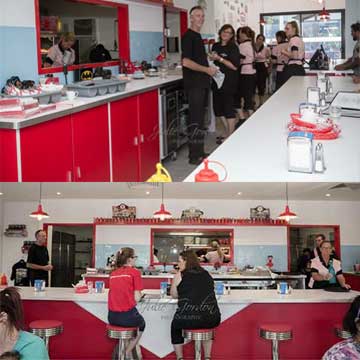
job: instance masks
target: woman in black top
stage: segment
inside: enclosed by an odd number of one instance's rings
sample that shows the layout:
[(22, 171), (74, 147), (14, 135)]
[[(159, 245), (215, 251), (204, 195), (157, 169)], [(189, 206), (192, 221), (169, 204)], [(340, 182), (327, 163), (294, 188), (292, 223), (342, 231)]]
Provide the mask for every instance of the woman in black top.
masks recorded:
[[(235, 30), (231, 25), (226, 24), (219, 30), (219, 42), (215, 43), (212, 48), (212, 52), (209, 56), (210, 58), (225, 76), (224, 82), (220, 89), (219, 89), (214, 81), (212, 85), (214, 114), (217, 118), (221, 118), (225, 129), (225, 137), (229, 136), (234, 132), (236, 123), (236, 110), (234, 104), (234, 97), (237, 91), (238, 83), (238, 70), (240, 63), (240, 55), (238, 47), (235, 43)], [(218, 136), (218, 143), (222, 143), (223, 137)]]
[[(172, 343), (176, 352), (177, 360), (183, 359), (183, 349), (184, 339), (182, 335), (183, 329), (209, 329), (217, 327), (220, 323), (221, 317), (214, 291), (214, 282), (209, 273), (200, 266), (198, 258), (193, 251), (188, 250), (181, 253), (179, 257), (179, 264), (180, 272), (176, 274), (171, 287), (171, 296), (178, 299), (178, 307), (171, 325), (171, 333)], [(212, 340), (203, 342), (205, 356), (205, 360), (211, 357)]]

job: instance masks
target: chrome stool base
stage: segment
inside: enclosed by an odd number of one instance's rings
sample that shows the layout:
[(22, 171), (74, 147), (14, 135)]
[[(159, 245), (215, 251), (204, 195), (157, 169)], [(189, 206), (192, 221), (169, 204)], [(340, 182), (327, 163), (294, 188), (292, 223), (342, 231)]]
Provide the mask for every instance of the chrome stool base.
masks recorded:
[(293, 339), (292, 338), (292, 332), (291, 330), (285, 331), (272, 331), (265, 328), (260, 328), (260, 337), (266, 340), (271, 340), (272, 342), (272, 359), (275, 360), (279, 360), (279, 341), (284, 341)]
[(201, 346), (203, 341), (209, 341), (214, 339), (214, 333), (215, 333), (214, 329), (202, 329), (200, 330), (183, 330), (183, 335), (186, 340), (193, 341), (195, 342), (195, 360), (201, 360)]
[(41, 324), (41, 320), (38, 321), (35, 321), (29, 324), (30, 330), (33, 334), (40, 337), (44, 340), (45, 344), (47, 350), (49, 350), (49, 345), (50, 337), (58, 335), (62, 333), (63, 331), (63, 326), (61, 322), (55, 321), (53, 322), (55, 323), (59, 323), (51, 327), (43, 327), (39, 324)]
[[(136, 328), (124, 328), (122, 331), (120, 327), (117, 327), (109, 325), (107, 327), (107, 333), (108, 337), (114, 339), (118, 340), (118, 360), (125, 360), (126, 352), (126, 345), (128, 341), (133, 339), (137, 337), (138, 333), (138, 329)], [(135, 352), (138, 359), (142, 359), (141, 354), (141, 350), (139, 346), (138, 346), (133, 350), (133, 354)]]

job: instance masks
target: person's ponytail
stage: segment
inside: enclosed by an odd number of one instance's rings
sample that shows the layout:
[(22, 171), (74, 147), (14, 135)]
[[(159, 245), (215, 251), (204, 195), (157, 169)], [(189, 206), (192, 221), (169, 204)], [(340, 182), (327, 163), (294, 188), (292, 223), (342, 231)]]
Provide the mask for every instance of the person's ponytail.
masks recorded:
[(134, 255), (135, 254), (134, 249), (127, 247), (125, 247), (118, 251), (116, 257), (116, 267), (118, 268), (122, 267), (126, 265), (128, 261), (128, 259), (132, 258)]
[(8, 287), (1, 291), (0, 292), (0, 314), (3, 313), (7, 314), (8, 320), (10, 327), (14, 327), (18, 330), (24, 329), (24, 320), (23, 309), (21, 300), (20, 295), (18, 291), (15, 287)]

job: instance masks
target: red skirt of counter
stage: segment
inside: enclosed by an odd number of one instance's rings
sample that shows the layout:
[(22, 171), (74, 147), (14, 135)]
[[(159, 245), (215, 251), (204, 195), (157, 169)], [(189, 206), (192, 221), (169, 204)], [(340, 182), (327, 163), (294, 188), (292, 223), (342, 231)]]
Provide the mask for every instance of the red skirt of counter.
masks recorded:
[[(259, 337), (259, 327), (264, 323), (285, 323), (291, 326), (293, 331), (293, 339), (280, 344), (280, 353), (283, 359), (319, 359), (329, 347), (338, 341), (334, 333), (334, 326), (340, 323), (351, 302), (360, 293), (353, 291), (349, 293), (330, 293), (320, 290), (295, 290), (289, 295), (280, 295), (274, 290), (243, 290), (233, 292), (229, 295), (219, 296), (218, 301), (222, 317), (222, 322), (216, 331), (212, 359), (243, 360), (271, 358), (271, 344)], [(107, 291), (102, 294), (75, 294), (73, 289), (52, 288), (43, 293), (34, 293), (32, 288), (20, 288), (24, 306), (26, 326), (33, 320), (46, 319), (61, 320), (64, 324), (64, 333), (52, 338), (50, 344), (50, 357), (58, 359), (103, 359), (110, 358), (116, 342), (106, 337), (107, 309)], [(138, 305), (138, 310), (145, 317), (146, 327), (141, 343), (144, 360), (163, 359), (175, 359), (170, 339), (170, 325), (177, 306), (175, 299), (155, 299), (151, 296)], [(184, 349), (185, 357), (193, 356), (193, 344), (186, 344)], [(145, 292), (152, 295), (160, 291), (149, 290)]]
[[(181, 86), (181, 76), (171, 74), (167, 79), (151, 78), (130, 82), (124, 92), (92, 98), (78, 98), (73, 101), (63, 101), (57, 104), (57, 109), (22, 119), (11, 119), (0, 116), (0, 181), (18, 181), (35, 182), (39, 181), (58, 182), (76, 181), (81, 182), (103, 182), (146, 181), (156, 170), (156, 165), (160, 160), (160, 123), (160, 88), (177, 83)], [(42, 172), (38, 171), (41, 166)]]

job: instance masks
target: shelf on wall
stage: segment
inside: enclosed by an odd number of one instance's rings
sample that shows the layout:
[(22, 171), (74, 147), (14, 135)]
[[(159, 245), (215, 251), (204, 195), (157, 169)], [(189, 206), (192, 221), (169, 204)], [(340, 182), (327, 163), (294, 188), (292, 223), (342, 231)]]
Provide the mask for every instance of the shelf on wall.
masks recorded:
[(192, 219), (170, 219), (163, 221), (158, 219), (150, 218), (129, 219), (119, 218), (94, 218), (94, 225), (162, 225), (166, 226), (171, 225), (198, 225), (221, 226), (286, 226), (290, 225), (285, 221), (276, 219), (262, 220), (256, 220), (236, 218), (206, 219), (208, 218)]

